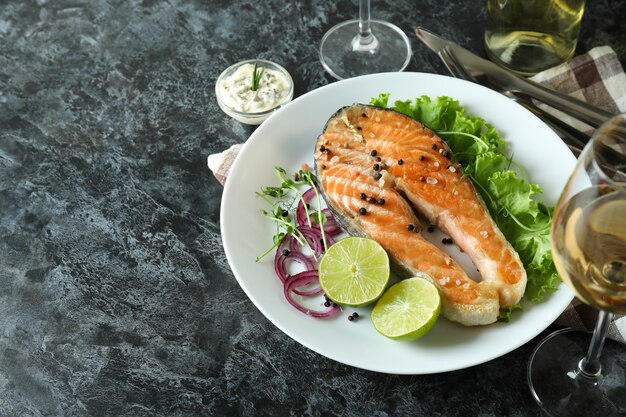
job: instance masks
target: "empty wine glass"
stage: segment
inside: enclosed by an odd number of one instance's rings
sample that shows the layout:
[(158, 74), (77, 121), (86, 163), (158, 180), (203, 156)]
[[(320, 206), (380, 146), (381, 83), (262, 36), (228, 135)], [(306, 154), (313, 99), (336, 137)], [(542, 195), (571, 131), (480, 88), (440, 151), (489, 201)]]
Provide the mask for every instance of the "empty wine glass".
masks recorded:
[(411, 56), (411, 48), (407, 36), (396, 26), (388, 22), (370, 19), (370, 0), (359, 0), (359, 19), (346, 21), (336, 25), (327, 32), (322, 39), (319, 52), (322, 65), (332, 76), (338, 79), (343, 79), (371, 73), (402, 71), (407, 67)]
[[(598, 129), (581, 154), (556, 207), (551, 234), (553, 255), (557, 269), (564, 281), (584, 303), (600, 310), (593, 334), (568, 329), (560, 330), (550, 335), (537, 346), (531, 357), (528, 368), (528, 381), (533, 395), (544, 411), (553, 416), (626, 416), (625, 348), (615, 342), (605, 340), (613, 313), (626, 313), (626, 113), (612, 118)], [(610, 354), (601, 359), (601, 351), (613, 342)]]

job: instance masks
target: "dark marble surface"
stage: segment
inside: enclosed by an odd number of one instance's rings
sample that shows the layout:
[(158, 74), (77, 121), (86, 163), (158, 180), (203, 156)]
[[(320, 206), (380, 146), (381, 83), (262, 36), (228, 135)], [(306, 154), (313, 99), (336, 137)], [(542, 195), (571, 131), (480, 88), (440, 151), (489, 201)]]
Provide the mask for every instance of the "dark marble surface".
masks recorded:
[[(214, 97), (214, 81), (225, 67), (239, 60), (260, 57), (282, 63), (296, 79), (296, 96), (333, 81), (319, 64), (317, 50), (322, 34), (333, 24), (356, 16), (356, 2), (322, 0), (297, 2), (232, 0), (184, 1), (3, 0), (0, 9), (0, 416), (163, 416), (290, 415), (393, 416), (540, 416), (526, 385), (525, 365), (537, 339), (500, 358), (469, 369), (429, 376), (391, 376), (351, 368), (317, 355), (284, 335), (253, 306), (235, 281), (221, 247), (219, 220), (221, 188), (206, 167), (206, 155), (246, 140), (254, 128), (237, 123), (220, 112)], [(383, 0), (372, 2), (373, 16), (395, 22), (409, 35), (415, 52), (408, 70), (445, 73), (442, 63), (412, 36), (413, 27), (421, 24), (482, 54), (483, 1)], [(614, 47), (623, 64), (626, 59), (626, 34), (620, 21), (626, 14), (626, 1), (589, 2), (583, 24), (579, 52), (604, 43)]]

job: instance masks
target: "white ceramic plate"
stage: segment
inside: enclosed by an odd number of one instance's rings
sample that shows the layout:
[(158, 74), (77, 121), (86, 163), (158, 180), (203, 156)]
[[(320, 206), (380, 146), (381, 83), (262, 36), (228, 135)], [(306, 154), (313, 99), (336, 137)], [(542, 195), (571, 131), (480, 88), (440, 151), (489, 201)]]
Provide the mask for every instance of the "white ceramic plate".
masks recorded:
[[(272, 255), (257, 263), (254, 259), (271, 245), (275, 225), (260, 215), (260, 209), (267, 208), (262, 200), (255, 198), (255, 192), (268, 185), (279, 185), (273, 169), (279, 165), (292, 174), (305, 162), (311, 165), (315, 141), (330, 116), (341, 107), (357, 102), (366, 103), (381, 92), (391, 93), (391, 101), (411, 99), (423, 95), (434, 97), (445, 95), (455, 98), (473, 114), (480, 115), (494, 125), (508, 142), (515, 161), (525, 168), (530, 181), (540, 184), (544, 191), (544, 201), (554, 205), (576, 160), (559, 138), (536, 117), (512, 101), (493, 91), (472, 83), (444, 76), (420, 73), (386, 73), (366, 76), (336, 82), (303, 95), (273, 115), (252, 134), (233, 164), (224, 189), (221, 210), (221, 232), (227, 258), (240, 285), (259, 310), (282, 331), (303, 345), (331, 359), (363, 369), (395, 374), (424, 374), (451, 371), (483, 363), (512, 351), (537, 335), (556, 319), (572, 299), (572, 294), (564, 285), (545, 302), (535, 305), (526, 303), (523, 313), (509, 323), (496, 323), (488, 326), (467, 328), (440, 318), (431, 332), (416, 342), (398, 342), (385, 338), (374, 329), (368, 317), (369, 308), (349, 309), (332, 319), (315, 319), (301, 313), (288, 304), (283, 295), (282, 285), (273, 273)], [(354, 323), (345, 319), (353, 310), (364, 316)]]

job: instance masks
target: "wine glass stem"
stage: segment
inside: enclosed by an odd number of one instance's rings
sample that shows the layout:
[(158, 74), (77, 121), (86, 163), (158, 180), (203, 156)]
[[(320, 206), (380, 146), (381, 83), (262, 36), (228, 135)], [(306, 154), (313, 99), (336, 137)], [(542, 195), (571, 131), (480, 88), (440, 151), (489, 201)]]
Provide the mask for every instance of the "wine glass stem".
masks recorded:
[(579, 369), (585, 376), (592, 377), (598, 377), (601, 373), (601, 368), (600, 357), (601, 353), (613, 314), (613, 313), (604, 310), (600, 310), (595, 326), (591, 342), (586, 357), (579, 362)]
[(378, 45), (378, 41), (371, 31), (370, 18), (370, 0), (359, 0), (359, 33), (354, 38), (352, 42), (352, 48), (354, 52), (372, 53), (376, 52)]
[(359, 35), (364, 38), (371, 36), (370, 19), (370, 0), (360, 0), (359, 5)]

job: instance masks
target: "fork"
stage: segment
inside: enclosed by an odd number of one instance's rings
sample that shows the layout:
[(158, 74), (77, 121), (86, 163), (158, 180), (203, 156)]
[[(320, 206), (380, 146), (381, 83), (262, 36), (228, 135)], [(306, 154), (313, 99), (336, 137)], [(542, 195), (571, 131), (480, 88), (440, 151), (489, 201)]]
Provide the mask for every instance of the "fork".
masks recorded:
[[(499, 92), (509, 98), (521, 105), (543, 121), (559, 136), (576, 156), (580, 155), (581, 150), (590, 139), (589, 135), (567, 124), (534, 104), (529, 96), (518, 93), (514, 93), (508, 90), (500, 91)], [(480, 84), (475, 77), (466, 71), (449, 48), (445, 46), (438, 54), (447, 68), (454, 77)]]

